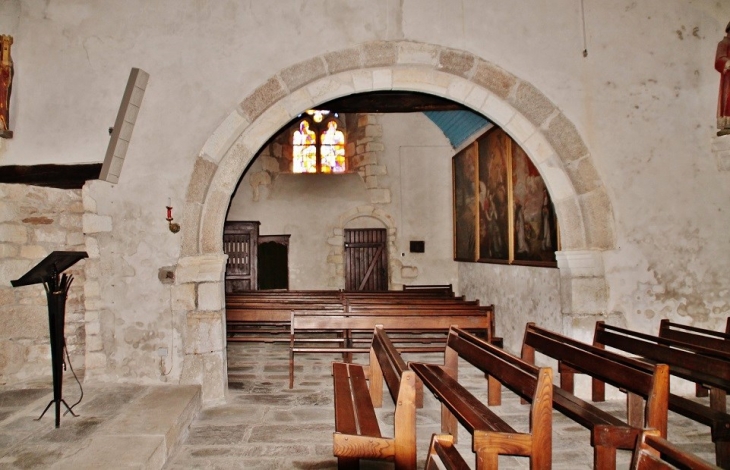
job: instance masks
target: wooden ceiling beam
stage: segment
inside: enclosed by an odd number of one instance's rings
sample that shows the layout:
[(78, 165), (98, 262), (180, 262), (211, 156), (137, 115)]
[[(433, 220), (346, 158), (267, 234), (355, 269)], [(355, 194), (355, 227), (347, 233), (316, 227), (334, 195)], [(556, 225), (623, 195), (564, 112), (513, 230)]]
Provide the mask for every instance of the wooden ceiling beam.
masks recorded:
[(314, 109), (329, 110), (342, 113), (403, 113), (433, 111), (443, 111), (468, 110), (464, 106), (444, 98), (423, 93), (392, 91), (382, 91), (350, 95), (327, 102)]
[(48, 164), (25, 166), (16, 165), (4, 166), (0, 166), (0, 183), (19, 184), (59, 188), (62, 189), (79, 189), (83, 187), (84, 183), (88, 180), (98, 179), (101, 169), (102, 163), (95, 163), (91, 164), (61, 165)]

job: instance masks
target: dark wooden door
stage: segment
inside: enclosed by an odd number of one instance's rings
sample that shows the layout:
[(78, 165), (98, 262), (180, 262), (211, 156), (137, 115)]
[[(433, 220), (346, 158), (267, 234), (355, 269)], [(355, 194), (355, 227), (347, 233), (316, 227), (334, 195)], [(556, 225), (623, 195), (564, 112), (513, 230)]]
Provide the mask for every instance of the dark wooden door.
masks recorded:
[(239, 222), (225, 222), (223, 238), (223, 248), (228, 257), (226, 268), (225, 289), (226, 293), (257, 290), (257, 258), (258, 232), (259, 222)]
[(345, 278), (346, 290), (375, 291), (388, 290), (387, 251), (387, 231), (383, 229), (345, 229)]

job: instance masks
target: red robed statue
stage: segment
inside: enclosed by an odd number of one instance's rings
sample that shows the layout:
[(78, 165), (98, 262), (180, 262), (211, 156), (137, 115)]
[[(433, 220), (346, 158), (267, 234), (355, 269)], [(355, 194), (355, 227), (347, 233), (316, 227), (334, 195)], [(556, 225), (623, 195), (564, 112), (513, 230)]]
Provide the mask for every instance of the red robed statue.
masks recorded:
[(715, 62), (715, 68), (721, 75), (718, 103), (717, 118), (718, 135), (723, 135), (730, 134), (730, 22), (726, 28), (726, 36), (718, 43)]
[(6, 35), (0, 35), (0, 137), (9, 137), (13, 135), (9, 128), (9, 112), (10, 98), (12, 86), (13, 74), (13, 65), (10, 53), (11, 46), (13, 42), (12, 36)]

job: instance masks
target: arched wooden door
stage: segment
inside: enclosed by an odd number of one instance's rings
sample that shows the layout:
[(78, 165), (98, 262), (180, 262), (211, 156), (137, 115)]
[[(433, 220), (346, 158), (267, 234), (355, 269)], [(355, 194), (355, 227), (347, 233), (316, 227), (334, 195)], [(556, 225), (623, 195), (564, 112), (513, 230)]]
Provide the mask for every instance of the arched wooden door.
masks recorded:
[(345, 229), (345, 290), (376, 291), (383, 291), (388, 289), (387, 251), (387, 229)]

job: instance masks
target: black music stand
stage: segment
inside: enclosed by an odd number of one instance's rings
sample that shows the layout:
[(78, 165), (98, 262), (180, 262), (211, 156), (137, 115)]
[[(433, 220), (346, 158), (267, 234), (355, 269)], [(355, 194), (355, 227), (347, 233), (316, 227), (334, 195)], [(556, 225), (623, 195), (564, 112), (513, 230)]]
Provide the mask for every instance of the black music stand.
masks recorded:
[(64, 329), (65, 321), (65, 305), (69, 288), (74, 278), (61, 273), (82, 259), (88, 257), (87, 252), (65, 251), (54, 251), (28, 272), (19, 279), (10, 282), (13, 287), (43, 283), (47, 296), (52, 366), (54, 397), (37, 420), (40, 420), (51, 405), (55, 403), (55, 427), (58, 428), (60, 424), (60, 404), (63, 403), (72, 415), (77, 417), (62, 397), (63, 367), (64, 363), (63, 352), (65, 345)]

